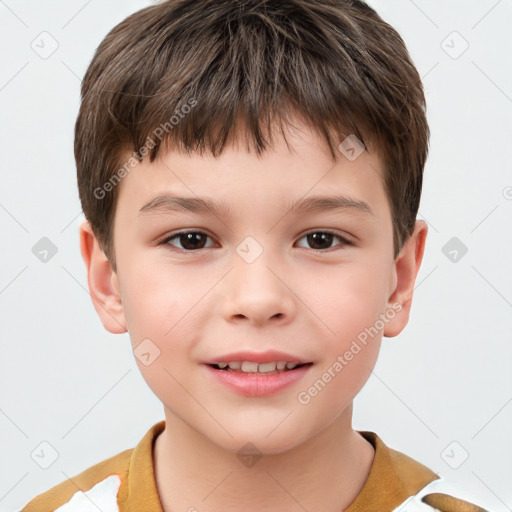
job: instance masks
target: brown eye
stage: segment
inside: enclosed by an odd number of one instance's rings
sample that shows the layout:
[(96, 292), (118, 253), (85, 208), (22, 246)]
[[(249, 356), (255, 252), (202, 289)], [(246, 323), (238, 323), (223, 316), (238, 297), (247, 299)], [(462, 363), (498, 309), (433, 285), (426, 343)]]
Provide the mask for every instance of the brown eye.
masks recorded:
[(172, 247), (176, 247), (175, 245), (170, 243), (172, 240), (176, 240), (181, 245), (177, 249), (190, 252), (205, 248), (207, 248), (205, 245), (207, 239), (210, 238), (207, 234), (199, 231), (190, 231), (188, 232), (180, 232), (173, 235), (169, 237), (162, 241), (160, 245), (171, 245)]
[(337, 240), (342, 243), (335, 244), (342, 247), (346, 245), (352, 245), (350, 241), (341, 236), (329, 231), (316, 231), (305, 235), (304, 237), (311, 249), (324, 252), (328, 249), (332, 249), (331, 248), (333, 241)]

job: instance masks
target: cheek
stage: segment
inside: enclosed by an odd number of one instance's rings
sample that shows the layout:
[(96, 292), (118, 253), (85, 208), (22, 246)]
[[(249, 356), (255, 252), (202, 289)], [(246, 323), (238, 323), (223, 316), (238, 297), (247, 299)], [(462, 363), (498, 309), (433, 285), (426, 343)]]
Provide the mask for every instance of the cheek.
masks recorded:
[(177, 266), (165, 265), (149, 262), (147, 264), (139, 263), (125, 273), (129, 277), (124, 288), (123, 305), (129, 326), (130, 333), (134, 338), (135, 344), (139, 338), (153, 337), (165, 341), (184, 328), (190, 322), (192, 309), (201, 299), (208, 287), (208, 283), (201, 284), (197, 279), (191, 280), (190, 273), (185, 272)]
[[(175, 376), (180, 382), (186, 377), (188, 369), (183, 363), (189, 359), (201, 337), (201, 325), (204, 320), (205, 309), (212, 308), (211, 297), (204, 295), (214, 283), (211, 273), (204, 280), (197, 276), (192, 280), (190, 274), (177, 266), (164, 265), (151, 262), (143, 265), (139, 257), (137, 264), (125, 273), (129, 278), (123, 285), (123, 304), (132, 346), (138, 367), (149, 386), (157, 395), (178, 392), (179, 387), (171, 376)], [(157, 354), (153, 362), (147, 365), (140, 353)]]
[[(333, 272), (332, 267), (328, 276), (316, 275), (317, 292), (316, 309), (325, 327), (321, 330), (326, 334), (318, 344), (319, 362), (313, 381), (307, 384), (311, 388), (304, 390), (307, 399), (314, 403), (332, 404), (330, 408), (325, 408), (321, 414), (325, 414), (324, 420), (328, 421), (344, 409), (365, 384), (370, 376), (377, 360), (381, 344), (383, 324), (382, 318), (386, 308), (386, 287), (387, 281), (385, 269), (381, 268), (371, 270), (366, 264), (360, 267), (352, 266)], [(327, 293), (321, 294), (322, 284)]]
[(327, 271), (315, 275), (316, 293), (314, 300), (316, 305), (315, 310), (325, 326), (322, 330), (326, 335), (318, 345), (321, 357), (318, 372), (314, 377), (319, 380), (317, 387), (323, 391), (321, 400), (333, 404), (333, 411), (341, 411), (366, 383), (376, 363), (380, 348), (383, 324), (381, 318), (386, 309), (386, 298), (389, 271), (384, 264), (374, 264), (373, 268), (368, 262), (362, 262), (355, 265), (332, 267)]
[(197, 335), (194, 329), (196, 315), (196, 311), (193, 307), (204, 293), (202, 287), (194, 289), (193, 283), (186, 279), (183, 272), (170, 271), (170, 269), (158, 269), (156, 265), (138, 266), (128, 274), (132, 280), (125, 284), (123, 302), (132, 347), (136, 363), (146, 383), (157, 397), (166, 403), (170, 400), (175, 406), (182, 401), (186, 402), (187, 395), (177, 382), (185, 382), (188, 369), (182, 364), (188, 357)]
[(337, 347), (341, 349), (366, 328), (373, 326), (385, 310), (387, 301), (387, 287), (389, 283), (389, 271), (384, 265), (374, 264), (373, 266), (364, 262), (354, 265), (341, 266), (337, 267), (333, 266), (320, 272), (316, 272), (314, 278), (315, 291), (311, 299), (316, 304), (315, 309), (327, 329), (328, 336)]

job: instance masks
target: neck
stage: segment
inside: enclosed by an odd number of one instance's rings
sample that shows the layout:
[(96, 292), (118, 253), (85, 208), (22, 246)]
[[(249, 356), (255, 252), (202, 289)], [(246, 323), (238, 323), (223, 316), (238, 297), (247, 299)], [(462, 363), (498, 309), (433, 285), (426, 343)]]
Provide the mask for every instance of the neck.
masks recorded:
[(260, 459), (246, 460), (244, 464), (232, 451), (226, 450), (190, 427), (166, 409), (166, 428), (157, 438), (154, 448), (155, 472), (157, 486), (164, 512), (198, 509), (202, 512), (233, 511), (243, 508), (245, 512), (255, 512), (270, 508), (275, 512), (287, 512), (298, 507), (307, 510), (323, 510), (327, 512), (340, 512), (349, 506), (359, 493), (367, 478), (373, 461), (374, 451), (372, 445), (351, 428), (352, 403), (328, 427), (303, 443), (278, 454), (263, 454)]

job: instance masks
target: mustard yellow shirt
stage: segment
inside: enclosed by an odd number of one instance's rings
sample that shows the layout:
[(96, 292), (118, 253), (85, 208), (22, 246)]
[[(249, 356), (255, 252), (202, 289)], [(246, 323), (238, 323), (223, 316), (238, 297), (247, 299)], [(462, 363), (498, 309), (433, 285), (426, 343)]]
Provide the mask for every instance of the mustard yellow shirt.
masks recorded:
[[(34, 498), (22, 508), (20, 512), (97, 512), (99, 508), (103, 512), (163, 512), (157, 488), (154, 471), (153, 446), (157, 437), (166, 427), (163, 419), (151, 427), (135, 448), (126, 450), (91, 467)], [(387, 447), (375, 432), (364, 431), (358, 432), (374, 446), (375, 454), (368, 478), (357, 497), (344, 512), (392, 512), (411, 496), (417, 493), (429, 483), (439, 478), (436, 474), (425, 466), (404, 454)], [(446, 494), (432, 493), (423, 498), (423, 502), (435, 508), (425, 507), (426, 510), (439, 510), (443, 512), (487, 512), (478, 506)]]

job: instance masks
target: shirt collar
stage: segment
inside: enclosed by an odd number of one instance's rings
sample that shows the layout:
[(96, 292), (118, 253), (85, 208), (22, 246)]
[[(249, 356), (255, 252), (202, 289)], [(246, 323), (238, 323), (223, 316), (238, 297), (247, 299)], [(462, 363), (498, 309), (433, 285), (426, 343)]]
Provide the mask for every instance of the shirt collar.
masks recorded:
[[(439, 478), (436, 474), (425, 466), (406, 455), (387, 447), (376, 433), (367, 431), (356, 431), (374, 447), (375, 453), (368, 477), (357, 497), (344, 512), (380, 512), (393, 509), (433, 480)], [(154, 443), (157, 437), (165, 428), (165, 419), (151, 427), (133, 450), (130, 460), (127, 478), (127, 485), (123, 485), (119, 492), (119, 499), (121, 503), (125, 503), (126, 512), (139, 512), (143, 510), (150, 510), (154, 512), (163, 512), (163, 508), (159, 498), (155, 476), (153, 451)]]

